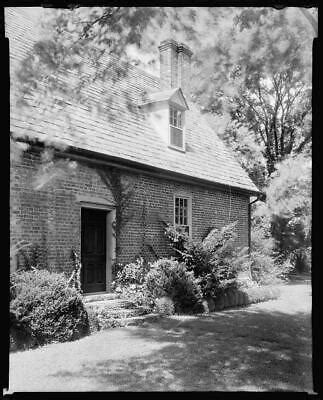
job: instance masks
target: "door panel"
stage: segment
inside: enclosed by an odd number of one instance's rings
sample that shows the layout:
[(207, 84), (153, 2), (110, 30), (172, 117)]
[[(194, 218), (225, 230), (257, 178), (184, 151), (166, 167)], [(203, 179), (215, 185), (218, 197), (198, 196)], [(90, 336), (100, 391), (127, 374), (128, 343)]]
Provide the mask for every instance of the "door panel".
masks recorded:
[(81, 231), (82, 231), (81, 238), (82, 268), (82, 287), (84, 292), (89, 293), (91, 292), (106, 291), (106, 261), (107, 257), (106, 250), (106, 229), (107, 211), (91, 209), (82, 209), (81, 220), (82, 218)]

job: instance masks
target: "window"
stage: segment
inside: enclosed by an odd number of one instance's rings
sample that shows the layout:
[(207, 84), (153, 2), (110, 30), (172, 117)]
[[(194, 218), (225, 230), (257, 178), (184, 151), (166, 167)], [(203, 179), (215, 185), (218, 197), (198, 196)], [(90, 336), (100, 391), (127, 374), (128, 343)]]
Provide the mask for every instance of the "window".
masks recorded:
[(191, 234), (191, 230), (190, 228), (191, 224), (190, 219), (191, 221), (190, 210), (190, 199), (186, 197), (181, 197), (175, 196), (174, 201), (174, 222), (175, 226), (181, 227), (186, 233), (190, 235)]
[(184, 145), (183, 128), (183, 112), (179, 110), (174, 107), (170, 107), (169, 113), (170, 135), (170, 145), (178, 148), (183, 149)]

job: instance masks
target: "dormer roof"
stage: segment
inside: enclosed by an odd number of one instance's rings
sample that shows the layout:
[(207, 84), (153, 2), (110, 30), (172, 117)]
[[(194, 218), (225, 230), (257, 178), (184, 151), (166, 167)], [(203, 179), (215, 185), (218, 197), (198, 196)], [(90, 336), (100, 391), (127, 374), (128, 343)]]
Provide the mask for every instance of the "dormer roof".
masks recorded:
[(175, 106), (183, 111), (190, 109), (186, 100), (181, 88), (174, 88), (168, 90), (160, 91), (152, 93), (145, 93), (143, 96), (143, 100), (140, 106), (143, 106), (154, 103), (166, 101), (170, 104)]

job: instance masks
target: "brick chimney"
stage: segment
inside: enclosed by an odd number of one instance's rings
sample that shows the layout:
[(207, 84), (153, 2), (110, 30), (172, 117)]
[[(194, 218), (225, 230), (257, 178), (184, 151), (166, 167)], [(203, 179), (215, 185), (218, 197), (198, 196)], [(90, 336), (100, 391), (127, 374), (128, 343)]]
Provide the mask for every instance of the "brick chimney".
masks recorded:
[(178, 85), (187, 96), (189, 96), (190, 92), (191, 69), (191, 58), (193, 53), (192, 52), (185, 44), (181, 43), (177, 45), (178, 59)]
[(169, 39), (161, 42), (159, 46), (160, 58), (160, 72), (161, 90), (164, 90), (177, 87), (178, 77), (178, 61), (177, 46), (177, 42), (171, 39)]
[(160, 70), (161, 90), (164, 90), (179, 87), (182, 89), (185, 94), (189, 95), (190, 83), (190, 71), (192, 51), (185, 45), (170, 39), (161, 42), (159, 46), (160, 56)]

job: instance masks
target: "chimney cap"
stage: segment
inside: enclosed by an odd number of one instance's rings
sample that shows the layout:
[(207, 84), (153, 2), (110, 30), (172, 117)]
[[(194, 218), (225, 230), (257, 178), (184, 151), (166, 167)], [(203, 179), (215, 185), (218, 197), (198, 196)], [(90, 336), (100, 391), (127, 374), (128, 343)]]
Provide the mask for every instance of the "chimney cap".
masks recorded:
[(186, 54), (190, 57), (192, 56), (193, 52), (191, 50), (186, 44), (182, 43), (178, 43), (177, 46), (177, 50), (178, 52), (182, 52)]
[(166, 39), (162, 41), (158, 47), (159, 50), (165, 50), (171, 47), (177, 48), (178, 44), (175, 40), (171, 39)]
[(159, 50), (161, 51), (165, 50), (169, 48), (174, 48), (178, 53), (180, 52), (184, 53), (190, 57), (191, 57), (193, 53), (189, 47), (186, 44), (177, 42), (175, 40), (171, 39), (166, 39), (162, 41), (158, 47)]

